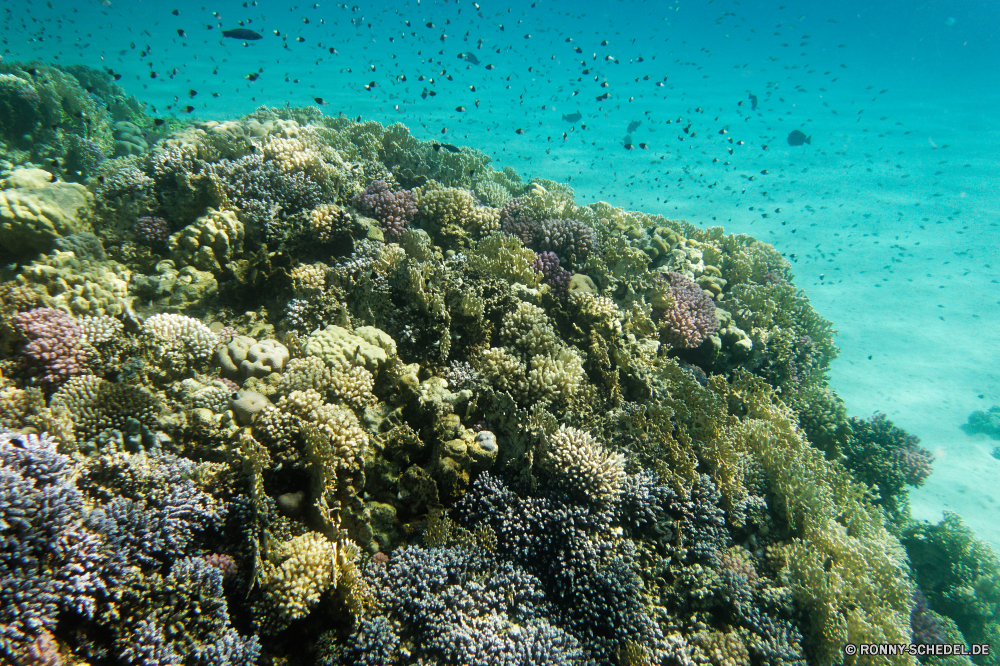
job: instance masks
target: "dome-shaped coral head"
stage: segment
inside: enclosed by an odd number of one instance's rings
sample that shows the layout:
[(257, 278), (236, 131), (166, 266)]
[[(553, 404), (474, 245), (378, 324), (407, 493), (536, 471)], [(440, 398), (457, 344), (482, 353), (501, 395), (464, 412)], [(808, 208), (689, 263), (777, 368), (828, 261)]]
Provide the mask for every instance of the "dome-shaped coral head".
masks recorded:
[(678, 272), (666, 272), (657, 278), (668, 282), (674, 306), (665, 310), (655, 310), (660, 315), (659, 319), (664, 338), (673, 348), (690, 349), (700, 346), (704, 340), (718, 331), (719, 323), (715, 313), (715, 303), (708, 293), (696, 283)]

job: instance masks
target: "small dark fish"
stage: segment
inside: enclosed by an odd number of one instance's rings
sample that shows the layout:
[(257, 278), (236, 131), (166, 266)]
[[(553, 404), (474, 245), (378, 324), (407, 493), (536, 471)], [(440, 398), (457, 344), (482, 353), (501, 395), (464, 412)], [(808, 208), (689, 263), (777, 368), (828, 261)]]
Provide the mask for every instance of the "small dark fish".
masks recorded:
[(185, 107), (184, 110), (187, 113), (192, 113), (195, 109), (195, 107), (189, 105)]
[(757, 110), (758, 100), (757, 96), (753, 94), (749, 94), (749, 96), (748, 97), (751, 103), (751, 109), (753, 110)]
[(582, 118), (582, 114), (579, 112), (575, 112), (570, 114), (562, 114), (562, 120), (567, 122), (574, 123), (579, 122)]
[(518, 129), (515, 130), (515, 133), (519, 135), (523, 135), (525, 133), (523, 129), (518, 128)]
[(629, 134), (624, 137), (623, 145), (626, 150), (631, 150), (635, 147), (632, 142), (632, 138)]
[(637, 130), (641, 124), (641, 121), (631, 121), (628, 126), (627, 133), (630, 134)]
[(236, 29), (222, 31), (223, 38), (224, 37), (245, 40), (258, 40), (263, 38), (262, 35), (252, 30), (244, 28), (240, 28)]
[(787, 136), (787, 141), (790, 146), (799, 146), (805, 144), (811, 144), (811, 136), (808, 136), (799, 130), (794, 130)]
[(324, 98), (318, 97), (314, 97), (314, 100), (318, 105), (325, 106), (330, 104), (323, 99)]
[(432, 146), (434, 150), (439, 152), (442, 149), (452, 153), (459, 153), (461, 149), (451, 144), (445, 144), (433, 143)]
[(174, 9), (171, 13), (176, 16), (178, 16), (180, 13), (178, 9)]
[(610, 93), (605, 93), (601, 95), (596, 97), (596, 101), (602, 101), (606, 100), (610, 98)]
[(153, 122), (154, 126), (158, 126), (156, 127), (162, 126), (165, 122), (164, 120), (160, 118), (156, 118)]
[(187, 38), (186, 32), (182, 29), (177, 29), (177, 33), (179, 37), (183, 38)]
[(458, 53), (458, 58), (462, 59), (474, 65), (478, 65), (479, 63), (478, 59), (473, 53), (469, 52)]

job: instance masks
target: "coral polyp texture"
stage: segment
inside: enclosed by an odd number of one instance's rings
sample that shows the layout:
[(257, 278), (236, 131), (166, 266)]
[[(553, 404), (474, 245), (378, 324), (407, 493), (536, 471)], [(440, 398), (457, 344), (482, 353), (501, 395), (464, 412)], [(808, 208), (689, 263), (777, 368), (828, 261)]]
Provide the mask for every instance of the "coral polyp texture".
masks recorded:
[[(496, 169), (480, 151), (419, 141), (405, 127), (324, 116), (316, 109), (260, 109), (238, 120), (155, 123), (101, 71), (0, 63), (0, 133), (13, 146), (3, 177), (5, 269), (0, 298), (0, 663), (185, 664), (424, 664), (711, 664), (720, 665), (841, 664), (844, 644), (997, 638), (996, 561), (951, 519), (939, 527), (908, 523), (906, 491), (929, 475), (933, 456), (885, 419), (851, 420), (825, 375), (836, 351), (831, 324), (813, 310), (778, 250), (757, 240), (600, 203), (583, 204), (568, 185)], [(92, 118), (89, 136), (71, 120), (49, 132), (65, 108)], [(937, 572), (929, 563), (959, 548), (963, 569)], [(851, 665), (913, 664), (913, 658), (859, 655)], [(38, 146), (17, 144), (31, 130)]]

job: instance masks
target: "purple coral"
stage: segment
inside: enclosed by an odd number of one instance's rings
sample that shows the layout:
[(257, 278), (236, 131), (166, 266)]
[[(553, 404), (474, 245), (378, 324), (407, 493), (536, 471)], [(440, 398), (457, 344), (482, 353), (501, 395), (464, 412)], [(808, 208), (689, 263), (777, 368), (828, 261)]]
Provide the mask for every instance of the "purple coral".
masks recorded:
[(88, 355), (80, 346), (81, 329), (75, 319), (66, 312), (50, 308), (37, 308), (30, 311), (19, 313), (13, 317), (14, 328), (29, 340), (20, 351), (39, 382), (49, 386), (59, 385), (71, 377), (85, 372)]
[(162, 218), (145, 216), (137, 219), (133, 226), (133, 230), (139, 240), (147, 245), (152, 245), (160, 243), (166, 240), (169, 234), (169, 227), (167, 222)]
[(908, 447), (897, 449), (894, 453), (896, 467), (901, 472), (906, 483), (918, 488), (933, 471), (932, 465), (935, 459), (934, 455), (926, 449), (917, 445), (916, 442), (908, 442)]
[(416, 199), (412, 190), (399, 190), (392, 193), (387, 182), (380, 179), (372, 182), (364, 192), (355, 196), (353, 202), (355, 207), (364, 214), (375, 217), (379, 222), (387, 241), (395, 240), (401, 237), (406, 224), (417, 214)]
[(46, 437), (0, 431), (0, 590), (0, 660), (30, 655), (34, 651), (45, 652), (46, 633), (55, 629), (59, 614), (73, 612), (88, 618), (93, 617), (98, 599), (107, 589), (102, 575), (116, 572), (98, 536), (86, 530), (81, 523), (84, 507), (84, 498), (71, 479), (73, 468), (70, 458), (58, 452), (55, 442)]
[(581, 220), (556, 218), (545, 220), (541, 222), (534, 240), (534, 244), (537, 249), (553, 251), (569, 263), (574, 264), (585, 261), (597, 248), (597, 239), (594, 229), (589, 225)]
[(542, 274), (544, 280), (551, 288), (553, 294), (561, 300), (565, 299), (572, 274), (561, 267), (559, 258), (554, 252), (546, 252), (538, 253), (533, 263), (533, 269), (537, 272)]
[(525, 246), (532, 246), (539, 231), (539, 221), (528, 214), (523, 205), (523, 198), (517, 197), (507, 201), (501, 210), (500, 216), (501, 230), (506, 233), (519, 238)]
[(946, 639), (942, 626), (930, 609), (925, 597), (920, 589), (916, 588), (913, 594), (914, 605), (911, 610), (910, 620), (913, 639), (913, 643), (919, 645), (934, 645), (946, 643)]
[(718, 331), (719, 325), (715, 312), (715, 304), (711, 297), (697, 284), (679, 273), (669, 271), (659, 278), (668, 282), (674, 303), (672, 308), (662, 311), (661, 320), (664, 326), (664, 336), (667, 342), (676, 348), (696, 348), (708, 337)]

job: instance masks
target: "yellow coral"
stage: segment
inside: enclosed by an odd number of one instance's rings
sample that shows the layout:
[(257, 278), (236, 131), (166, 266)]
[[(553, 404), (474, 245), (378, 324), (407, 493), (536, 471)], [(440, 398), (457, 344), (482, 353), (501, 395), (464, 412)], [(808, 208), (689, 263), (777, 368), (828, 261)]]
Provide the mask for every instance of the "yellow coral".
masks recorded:
[(180, 265), (187, 265), (216, 274), (222, 273), (222, 265), (230, 260), (241, 251), (244, 235), (244, 226), (232, 210), (212, 210), (169, 238), (168, 246), (175, 261)]
[(293, 287), (297, 293), (304, 294), (314, 294), (323, 291), (325, 287), (326, 273), (327, 267), (323, 264), (317, 263), (315, 264), (302, 264), (296, 267), (292, 270), (290, 275), (293, 283)]
[(361, 327), (353, 333), (337, 325), (330, 325), (321, 331), (317, 331), (310, 335), (303, 348), (306, 355), (319, 357), (331, 366), (342, 365), (359, 365), (374, 373), (384, 366), (395, 351), (395, 344), (387, 334), (372, 327)]
[(468, 258), (469, 264), (473, 267), (511, 282), (518, 282), (531, 288), (538, 287), (542, 275), (534, 270), (535, 253), (522, 245), (521, 241), (510, 235), (495, 233), (486, 237), (475, 245)]
[(123, 265), (113, 261), (93, 262), (76, 258), (72, 252), (56, 252), (35, 261), (17, 276), (17, 283), (37, 294), (44, 306), (63, 310), (79, 315), (120, 315), (131, 310), (133, 298), (129, 293), (130, 271)]
[(550, 437), (541, 459), (542, 466), (554, 474), (559, 481), (573, 492), (582, 494), (593, 500), (607, 501), (618, 492), (625, 479), (624, 457), (620, 454), (607, 452), (590, 433), (563, 425)]
[(302, 391), (311, 389), (324, 395), (331, 401), (342, 401), (354, 408), (358, 409), (375, 402), (372, 392), (374, 381), (372, 374), (363, 367), (346, 364), (328, 364), (318, 357), (291, 359), (285, 370), (278, 385), (278, 392)]
[(292, 620), (305, 617), (318, 602), (323, 593), (336, 586), (340, 575), (340, 568), (337, 563), (338, 555), (338, 544), (315, 532), (310, 532), (283, 543), (274, 543), (268, 556), (275, 562), (265, 562), (263, 573), (263, 586), (269, 599), (285, 619)]
[(441, 227), (454, 225), (483, 234), (499, 230), (499, 210), (479, 205), (473, 193), (468, 190), (444, 187), (435, 181), (431, 181), (416, 190), (416, 203), (419, 214)]

